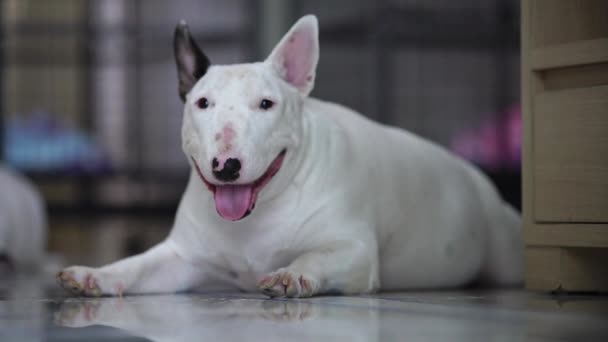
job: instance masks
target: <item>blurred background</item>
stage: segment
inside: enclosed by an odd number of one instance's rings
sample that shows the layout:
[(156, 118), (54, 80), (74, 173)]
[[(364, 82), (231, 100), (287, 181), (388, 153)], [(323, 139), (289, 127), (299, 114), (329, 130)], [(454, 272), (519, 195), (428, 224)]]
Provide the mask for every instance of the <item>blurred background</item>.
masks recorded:
[(1, 4), (0, 57), (0, 161), (32, 178), (44, 195), (50, 220), (49, 250), (64, 254), (68, 263), (99, 265), (141, 251), (165, 237), (171, 226), (175, 209), (186, 184), (189, 166), (181, 150), (180, 133), (182, 106), (177, 94), (177, 78), (172, 53), (172, 32), (179, 19), (186, 19), (196, 40), (214, 63), (221, 64), (261, 60), (299, 16), (314, 12), (320, 20), (321, 57), (313, 96), (344, 104), (380, 122), (400, 126), (436, 142), (480, 166), (494, 181), (505, 198), (515, 206), (520, 207), (519, 1), (504, 0), (184, 0), (2, 0)]

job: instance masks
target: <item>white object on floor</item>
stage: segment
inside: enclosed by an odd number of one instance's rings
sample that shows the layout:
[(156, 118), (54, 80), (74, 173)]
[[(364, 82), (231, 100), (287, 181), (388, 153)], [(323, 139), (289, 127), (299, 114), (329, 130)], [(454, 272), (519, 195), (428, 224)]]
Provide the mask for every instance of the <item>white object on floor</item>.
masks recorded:
[(25, 269), (29, 270), (38, 268), (42, 265), (44, 260), (47, 234), (47, 226), (44, 202), (36, 188), (24, 177), (5, 167), (0, 166), (0, 253), (7, 257), (15, 270), (20, 271)]

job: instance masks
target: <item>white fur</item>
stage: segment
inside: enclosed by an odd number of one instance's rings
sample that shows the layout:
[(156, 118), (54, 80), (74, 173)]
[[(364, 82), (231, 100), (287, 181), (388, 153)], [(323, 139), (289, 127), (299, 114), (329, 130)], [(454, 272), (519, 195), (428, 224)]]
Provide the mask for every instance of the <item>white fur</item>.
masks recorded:
[[(82, 267), (68, 268), (58, 276), (63, 286), (84, 295), (180, 291), (199, 286), (233, 287), (249, 291), (264, 290), (268, 295), (298, 297), (330, 292), (363, 293), (379, 290), (454, 287), (479, 279), (499, 285), (518, 285), (522, 279), (522, 248), (518, 215), (501, 200), (494, 187), (477, 169), (434, 144), (401, 129), (380, 125), (345, 107), (306, 97), (312, 86), (301, 80), (313, 81), (318, 55), (316, 17), (306, 16), (296, 23), (265, 62), (249, 64), (210, 67), (186, 96), (182, 135), (184, 152), (189, 160), (195, 159), (207, 181), (213, 179), (210, 163), (215, 155), (226, 153), (242, 158), (244, 166), (237, 183), (249, 183), (261, 176), (282, 149), (288, 149), (282, 168), (263, 190), (251, 215), (237, 222), (226, 221), (216, 213), (213, 197), (193, 168), (170, 235), (165, 241), (143, 254), (97, 269)], [(229, 124), (236, 134), (228, 150), (214, 136)], [(277, 103), (270, 111), (261, 111), (257, 106), (264, 97)], [(194, 105), (202, 97), (207, 97), (211, 106), (203, 111)], [(285, 47), (294, 31), (299, 35), (292, 47)], [(297, 57), (297, 63), (284, 59)], [(297, 44), (304, 40), (305, 49)]]
[(41, 265), (44, 254), (47, 233), (46, 218), (43, 201), (36, 189), (24, 178), (6, 168), (0, 166), (0, 253), (6, 254), (17, 270), (36, 268)]

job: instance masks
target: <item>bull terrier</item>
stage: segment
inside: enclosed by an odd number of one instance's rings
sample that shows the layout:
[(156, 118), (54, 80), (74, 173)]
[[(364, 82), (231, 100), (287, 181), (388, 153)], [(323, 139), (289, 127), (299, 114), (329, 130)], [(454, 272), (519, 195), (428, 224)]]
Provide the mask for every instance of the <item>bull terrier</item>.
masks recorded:
[(427, 289), (463, 286), (475, 281), (501, 286), (521, 284), (522, 278), (522, 247), (519, 215), (503, 201), (490, 181), (476, 168), (436, 145), (402, 129), (378, 124), (345, 107), (309, 97), (315, 81), (315, 71), (319, 57), (318, 24), (315, 16), (309, 15), (298, 20), (263, 62), (231, 65), (212, 65), (191, 36), (185, 22), (180, 22), (175, 31), (174, 48), (179, 80), (179, 94), (183, 101), (182, 148), (191, 166), (189, 181), (178, 208), (173, 228), (165, 240), (144, 253), (98, 268), (75, 266), (63, 270), (57, 277), (61, 286), (75, 294), (89, 296), (173, 292), (199, 288), (231, 288), (247, 291), (259, 291), (271, 297), (306, 297), (328, 293), (361, 294), (381, 290)]

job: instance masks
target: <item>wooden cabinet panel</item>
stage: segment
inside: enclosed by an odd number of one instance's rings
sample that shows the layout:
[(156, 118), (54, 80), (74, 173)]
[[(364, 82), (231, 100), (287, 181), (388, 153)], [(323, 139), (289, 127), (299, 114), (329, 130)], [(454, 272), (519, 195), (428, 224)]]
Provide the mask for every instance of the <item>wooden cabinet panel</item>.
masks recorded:
[(535, 130), (533, 139), (535, 164), (534, 171), (535, 182), (534, 213), (535, 219), (540, 222), (608, 222), (608, 86), (595, 87), (543, 92), (536, 96), (534, 107), (534, 124)]
[(594, 291), (608, 292), (608, 281), (605, 262), (608, 254), (608, 0), (522, 0), (522, 26), (521, 33), (522, 55), (523, 161), (523, 229), (526, 246), (526, 287), (537, 290)]
[(522, 34), (530, 54), (530, 65), (534, 71), (543, 69), (602, 62), (608, 60), (608, 1), (604, 0), (534, 0), (521, 3), (523, 10), (529, 10), (528, 15), (530, 26), (522, 30)]
[(525, 32), (532, 35), (532, 46), (533, 48), (551, 45), (557, 45), (594, 39), (608, 37), (608, 1), (604, 0), (530, 0), (531, 10), (531, 32)]
[(608, 273), (600, 271), (605, 268), (605, 261), (608, 256), (608, 249), (596, 248), (570, 248), (548, 247), (531, 247), (526, 249), (526, 276), (528, 288), (541, 290), (564, 291), (595, 291), (608, 288)]

